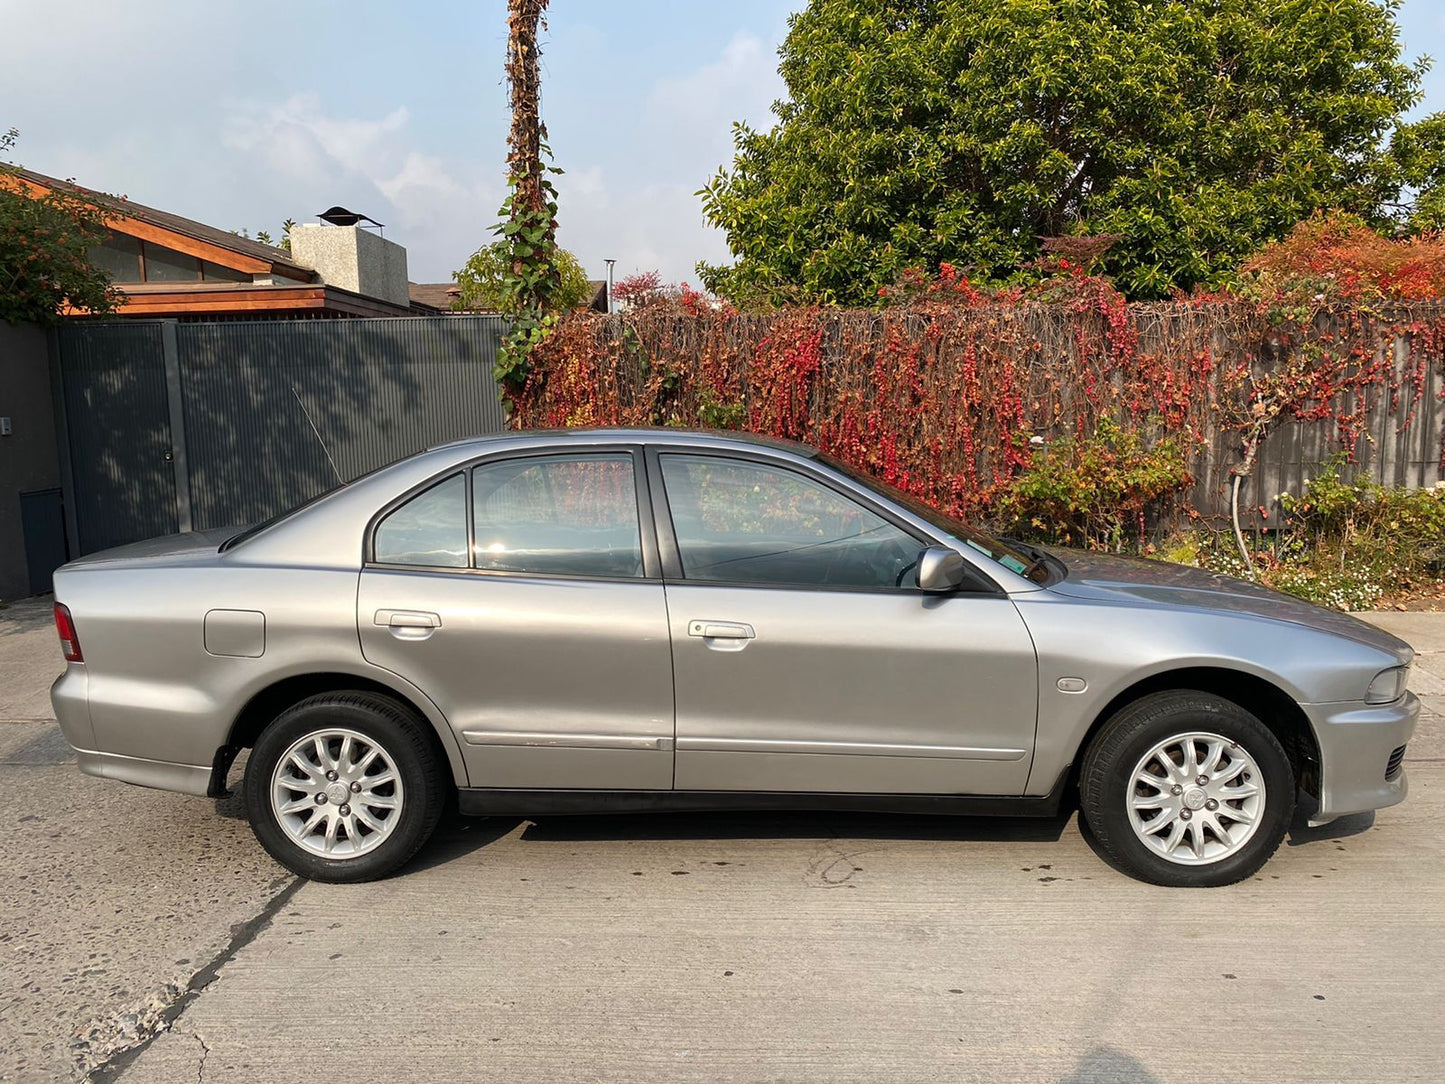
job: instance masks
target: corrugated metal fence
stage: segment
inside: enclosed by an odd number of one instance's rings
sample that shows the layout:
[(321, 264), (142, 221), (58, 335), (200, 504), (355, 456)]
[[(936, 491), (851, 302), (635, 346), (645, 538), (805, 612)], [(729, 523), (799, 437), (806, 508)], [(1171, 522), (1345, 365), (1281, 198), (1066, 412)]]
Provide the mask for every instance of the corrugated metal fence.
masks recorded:
[(258, 521), (354, 477), (437, 443), (501, 430), (506, 423), (492, 369), (504, 324), (494, 316), (442, 316), (392, 319), (175, 323), (170, 321), (68, 322), (59, 328), (57, 367), (74, 534), (71, 549), (84, 553), (159, 534)]

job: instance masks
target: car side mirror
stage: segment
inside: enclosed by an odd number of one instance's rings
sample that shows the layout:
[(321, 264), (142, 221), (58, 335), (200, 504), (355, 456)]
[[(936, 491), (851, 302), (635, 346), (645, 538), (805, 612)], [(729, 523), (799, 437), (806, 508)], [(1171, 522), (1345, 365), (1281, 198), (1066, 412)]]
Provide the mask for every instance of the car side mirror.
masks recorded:
[(941, 546), (931, 546), (923, 551), (918, 559), (917, 584), (920, 590), (932, 593), (945, 593), (957, 590), (966, 580), (966, 561), (957, 551)]

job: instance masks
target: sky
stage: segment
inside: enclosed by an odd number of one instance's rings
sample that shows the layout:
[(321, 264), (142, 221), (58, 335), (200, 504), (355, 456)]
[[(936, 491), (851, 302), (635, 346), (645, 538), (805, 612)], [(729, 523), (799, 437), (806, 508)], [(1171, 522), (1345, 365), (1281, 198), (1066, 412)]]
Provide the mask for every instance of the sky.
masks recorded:
[[(446, 281), (491, 234), (505, 190), (507, 107), (502, 67), (506, 41), (504, 0), (56, 0), (0, 0), (0, 24), (7, 40), (0, 55), (0, 131), (14, 125), (21, 133), (13, 158), (29, 168), (228, 229), (276, 232), (287, 217), (304, 223), (336, 203), (385, 223), (387, 236), (406, 246), (413, 281)], [(543, 44), (543, 117), (559, 167), (560, 240), (595, 278), (615, 258), (618, 276), (656, 268), (667, 281), (696, 281), (694, 264), (728, 260), (725, 238), (705, 223), (696, 193), (731, 156), (733, 122), (768, 127), (771, 104), (784, 93), (775, 53), (799, 0), (554, 0)], [(1438, 57), (1417, 113), (1445, 109), (1445, 2), (1405, 0), (1398, 15), (1406, 57)]]

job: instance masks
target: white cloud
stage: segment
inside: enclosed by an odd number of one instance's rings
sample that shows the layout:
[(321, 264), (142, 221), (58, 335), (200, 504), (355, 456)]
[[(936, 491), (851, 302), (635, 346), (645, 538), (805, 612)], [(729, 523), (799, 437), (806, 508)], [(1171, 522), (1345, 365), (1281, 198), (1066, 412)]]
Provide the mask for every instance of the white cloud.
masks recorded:
[(332, 173), (339, 169), (369, 174), (397, 155), (399, 138), (403, 133), (410, 115), (405, 107), (397, 107), (379, 120), (329, 117), (324, 111), (318, 94), (301, 92), (276, 105), (252, 102), (235, 104), (225, 130), (224, 143), (233, 149), (262, 156), (273, 169), (304, 181)]
[(755, 35), (743, 32), (735, 35), (724, 48), (720, 57), (684, 78), (659, 80), (649, 97), (648, 110), (654, 120), (675, 129), (699, 132), (706, 143), (730, 145), (731, 121), (745, 119), (755, 124), (766, 123), (770, 106), (783, 90), (773, 54)]
[[(713, 58), (685, 76), (657, 79), (627, 128), (622, 117), (617, 120), (617, 142), (626, 148), (625, 158), (613, 166), (567, 163), (570, 172), (559, 179), (561, 243), (575, 251), (592, 274), (600, 274), (604, 258), (616, 258), (618, 276), (656, 268), (666, 280), (697, 283), (696, 262), (725, 262), (729, 257), (724, 235), (705, 224), (697, 192), (719, 167), (732, 159), (731, 124), (738, 119), (765, 128), (771, 121), (770, 105), (784, 92), (772, 52), (758, 37), (740, 32)], [(566, 144), (559, 140), (559, 154), (563, 154)]]
[(402, 104), (375, 118), (337, 116), (328, 112), (317, 93), (298, 93), (279, 103), (236, 103), (225, 129), (224, 143), (234, 150), (263, 159), (276, 176), (289, 182), (306, 199), (319, 207), (338, 202), (386, 223), (392, 237), (407, 247), (410, 276), (417, 280), (446, 280), (474, 249), (490, 239), (490, 226), (503, 197), (502, 184), (484, 177), (485, 170), (416, 149), (409, 127), (410, 111)]

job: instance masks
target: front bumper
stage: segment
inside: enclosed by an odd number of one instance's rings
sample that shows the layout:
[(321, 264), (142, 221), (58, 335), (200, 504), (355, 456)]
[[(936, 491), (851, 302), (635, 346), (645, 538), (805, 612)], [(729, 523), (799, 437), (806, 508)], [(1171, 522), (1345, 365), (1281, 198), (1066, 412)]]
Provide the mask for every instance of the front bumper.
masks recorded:
[(1400, 700), (1384, 705), (1371, 705), (1361, 702), (1303, 705), (1318, 741), (1321, 757), (1319, 807), (1309, 823), (1316, 827), (1343, 816), (1387, 807), (1403, 801), (1409, 791), (1406, 773), (1402, 770), (1392, 777), (1386, 778), (1387, 763), (1393, 751), (1407, 744), (1414, 731), (1421, 706), (1417, 696), (1408, 692)]

